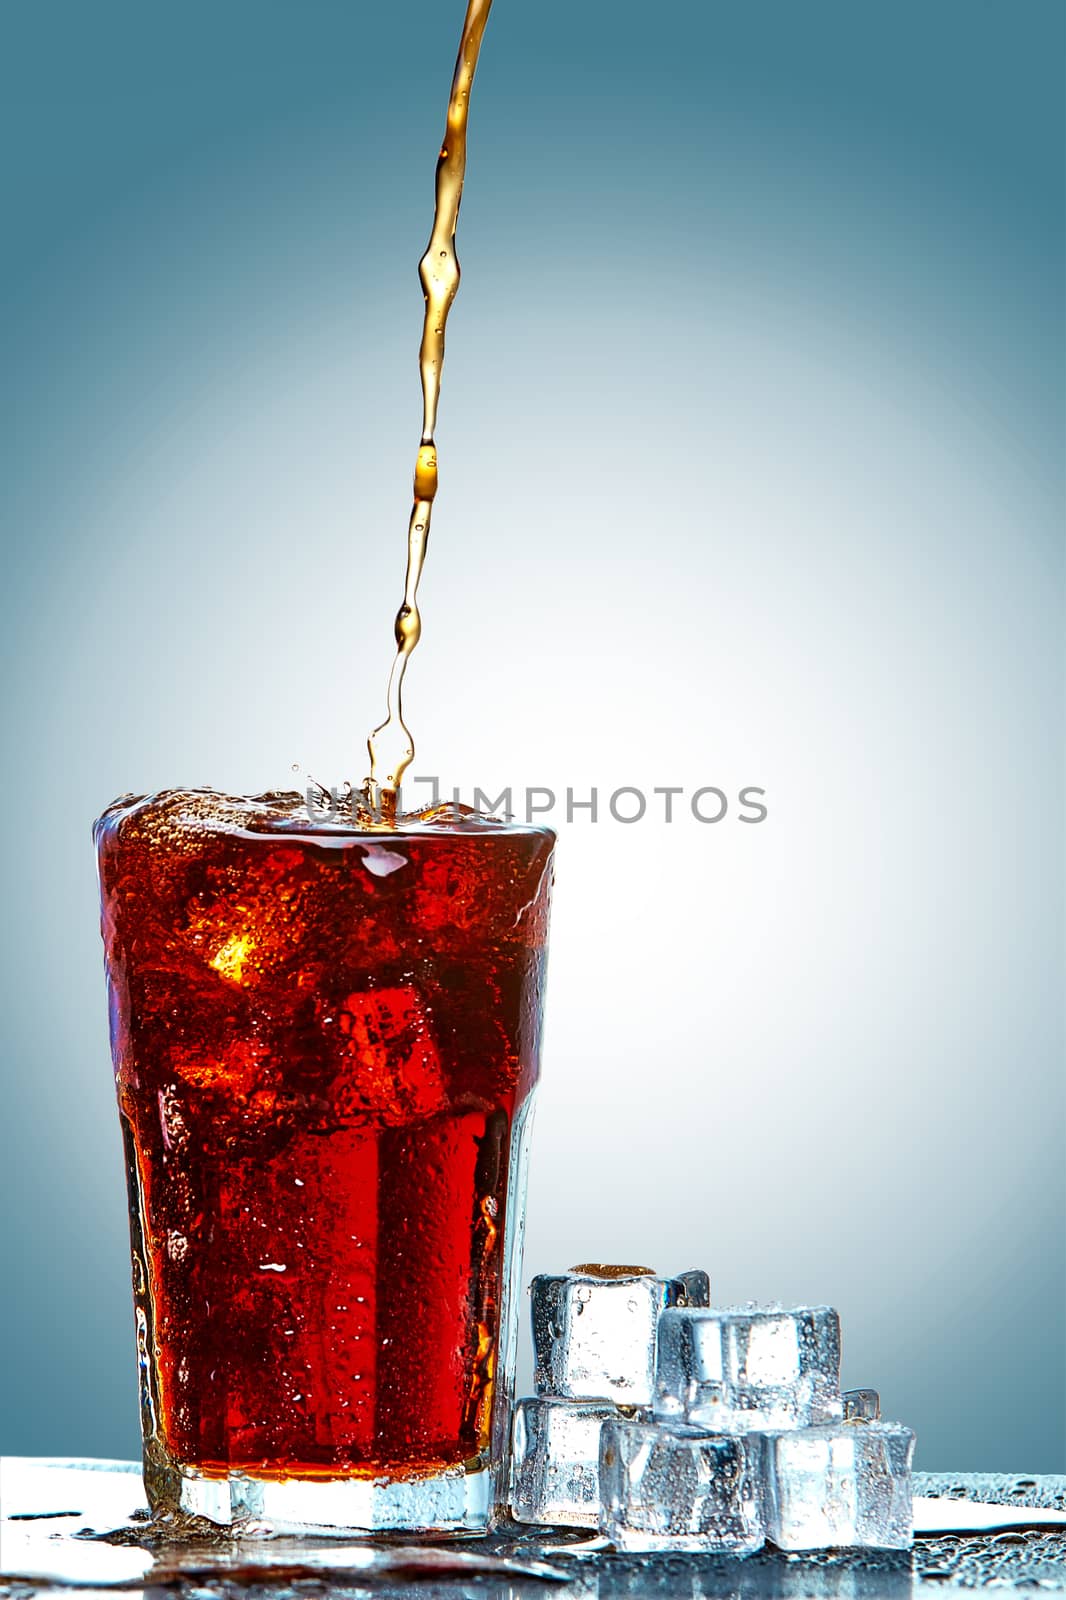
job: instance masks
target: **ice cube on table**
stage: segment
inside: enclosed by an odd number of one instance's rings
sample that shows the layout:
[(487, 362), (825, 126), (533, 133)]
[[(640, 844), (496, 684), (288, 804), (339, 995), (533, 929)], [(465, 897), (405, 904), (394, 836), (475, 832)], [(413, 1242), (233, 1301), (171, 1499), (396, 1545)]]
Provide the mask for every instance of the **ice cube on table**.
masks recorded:
[(871, 1421), (859, 1424), (845, 1423), (792, 1430), (766, 1436), (766, 1535), (783, 1551), (804, 1551), (833, 1548), (908, 1549), (913, 1541), (911, 1466), (915, 1434), (901, 1424)]
[(535, 1276), (531, 1286), (536, 1391), (541, 1395), (578, 1400), (609, 1400), (622, 1407), (650, 1407), (653, 1395), (657, 1323), (665, 1308), (687, 1303), (687, 1289), (680, 1279), (658, 1277), (648, 1268), (586, 1265), (561, 1275)]
[(685, 1293), (685, 1303), (694, 1307), (706, 1307), (710, 1305), (710, 1285), (708, 1273), (701, 1269), (693, 1269), (676, 1275), (678, 1281), (683, 1285)]
[(843, 1419), (848, 1422), (874, 1421), (880, 1419), (880, 1399), (878, 1391), (870, 1388), (847, 1390), (841, 1396), (843, 1407)]
[(769, 1308), (747, 1307), (718, 1309), (673, 1307), (663, 1311), (658, 1328), (654, 1410), (656, 1418), (680, 1421), (712, 1432), (733, 1434), (801, 1427), (838, 1420), (844, 1414), (839, 1389), (840, 1342), (838, 1313), (828, 1307)]
[(515, 1520), (529, 1523), (597, 1528), (599, 1508), (599, 1438), (602, 1423), (619, 1415), (613, 1405), (600, 1401), (581, 1402), (537, 1397), (518, 1400), (513, 1413), (511, 1488), (511, 1509)]
[(759, 1549), (764, 1542), (761, 1436), (706, 1436), (686, 1427), (619, 1419), (602, 1423), (599, 1456), (600, 1528), (620, 1552), (691, 1551), (745, 1555)]

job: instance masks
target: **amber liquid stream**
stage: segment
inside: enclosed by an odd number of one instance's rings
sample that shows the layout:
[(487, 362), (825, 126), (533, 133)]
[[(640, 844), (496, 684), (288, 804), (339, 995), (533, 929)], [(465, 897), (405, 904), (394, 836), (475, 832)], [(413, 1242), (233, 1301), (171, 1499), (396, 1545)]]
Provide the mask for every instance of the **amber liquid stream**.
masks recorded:
[(409, 523), (404, 597), (395, 620), (396, 653), (388, 680), (386, 720), (368, 736), (371, 769), (365, 792), (367, 807), (387, 824), (395, 817), (397, 791), (414, 754), (413, 738), (403, 719), (402, 692), (406, 665), (420, 638), (421, 622), (417, 595), (429, 538), (432, 510), (439, 482), (435, 436), (448, 314), (458, 289), (460, 274), (455, 237), (465, 175), (469, 100), (483, 35), (492, 0), (469, 0), (452, 83), (444, 137), (436, 169), (435, 214), (429, 243), (418, 268), (425, 304), (420, 359), (423, 412), (422, 432), (415, 463), (413, 504)]

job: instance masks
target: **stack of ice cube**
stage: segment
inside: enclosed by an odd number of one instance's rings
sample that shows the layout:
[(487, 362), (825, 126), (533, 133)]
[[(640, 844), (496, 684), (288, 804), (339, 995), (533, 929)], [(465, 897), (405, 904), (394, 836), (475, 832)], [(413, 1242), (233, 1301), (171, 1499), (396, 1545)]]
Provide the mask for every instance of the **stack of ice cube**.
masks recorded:
[(709, 1283), (705, 1273), (694, 1272), (663, 1279), (647, 1268), (593, 1265), (578, 1266), (565, 1274), (536, 1276), (531, 1287), (536, 1396), (517, 1402), (513, 1428), (512, 1511), (520, 1522), (597, 1528), (600, 1498), (598, 1462), (601, 1426), (604, 1422), (651, 1412), (655, 1384), (657, 1327), (664, 1309), (709, 1305)]
[(787, 1552), (837, 1548), (904, 1549), (912, 1543), (910, 1467), (915, 1435), (905, 1426), (881, 1421), (874, 1390), (839, 1391), (840, 1337), (838, 1314), (829, 1307), (711, 1307), (707, 1274), (698, 1271), (662, 1279), (647, 1269), (587, 1266), (533, 1280), (532, 1297), (536, 1396), (517, 1402), (513, 1433), (512, 1510), (517, 1521), (599, 1528), (619, 1550), (751, 1553), (768, 1539)]

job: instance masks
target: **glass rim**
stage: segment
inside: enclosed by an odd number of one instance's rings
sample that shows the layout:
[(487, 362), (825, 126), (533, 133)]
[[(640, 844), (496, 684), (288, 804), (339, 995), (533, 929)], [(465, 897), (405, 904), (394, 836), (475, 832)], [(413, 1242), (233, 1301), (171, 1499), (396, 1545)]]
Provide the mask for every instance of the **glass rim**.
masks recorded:
[(292, 790), (240, 795), (205, 786), (190, 788), (170, 787), (146, 794), (124, 793), (107, 806), (93, 823), (93, 837), (99, 847), (105, 841), (120, 841), (124, 822), (169, 813), (169, 825), (186, 837), (225, 837), (237, 839), (383, 846), (392, 840), (536, 839), (556, 841), (558, 832), (547, 824), (496, 816), (448, 800), (417, 811), (399, 813), (395, 821), (360, 821), (350, 813), (343, 816), (316, 815), (307, 794)]

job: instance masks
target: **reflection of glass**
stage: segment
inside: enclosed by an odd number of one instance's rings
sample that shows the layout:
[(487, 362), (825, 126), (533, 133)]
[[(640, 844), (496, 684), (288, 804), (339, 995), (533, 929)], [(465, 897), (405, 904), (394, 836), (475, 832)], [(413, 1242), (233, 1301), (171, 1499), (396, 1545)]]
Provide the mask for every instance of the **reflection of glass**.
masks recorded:
[(197, 1512), (224, 1523), (250, 1515), (279, 1525), (484, 1529), (504, 1486), (496, 1484), (513, 1378), (515, 1303), (524, 1195), (524, 1146), (538, 1061), (553, 841), (549, 830), (425, 814), (386, 832), (310, 824), (295, 795), (238, 801), (206, 792), (168, 794), (115, 804), (96, 825), (116, 1077), (129, 1174), (146, 1486), (154, 1510)]

